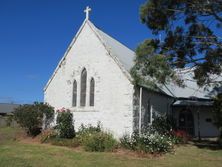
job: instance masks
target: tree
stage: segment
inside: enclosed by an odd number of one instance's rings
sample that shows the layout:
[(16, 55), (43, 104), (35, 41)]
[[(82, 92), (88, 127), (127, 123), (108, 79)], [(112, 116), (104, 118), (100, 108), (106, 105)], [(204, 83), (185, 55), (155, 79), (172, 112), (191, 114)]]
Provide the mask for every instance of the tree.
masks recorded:
[[(29, 104), (21, 105), (14, 110), (14, 116), (15, 120), (19, 123), (21, 127), (25, 128), (26, 131), (28, 135), (34, 136), (40, 133), (41, 132), (41, 128), (43, 124), (43, 120), (46, 124), (49, 124), (52, 120), (54, 116), (54, 108), (50, 106), (47, 104), (35, 102), (34, 104)], [(44, 118), (45, 120), (42, 119)]]
[(146, 40), (138, 47), (136, 52), (137, 54), (136, 63), (132, 71), (132, 73), (136, 81), (141, 78), (146, 81), (151, 77), (154, 84), (157, 80), (160, 84), (164, 84), (172, 80), (179, 84), (183, 85), (181, 80), (178, 76), (174, 69), (191, 69), (194, 73), (194, 80), (196, 80), (199, 86), (205, 86), (222, 84), (222, 80), (217, 80), (217, 76), (221, 76), (222, 70), (222, 38), (218, 37), (216, 32), (222, 30), (222, 0), (150, 0), (141, 6), (140, 11), (140, 16), (142, 23), (146, 25), (151, 30), (154, 35), (163, 34), (163, 40), (157, 39)]
[(220, 131), (220, 137), (222, 140), (222, 94), (219, 94), (214, 100), (213, 109), (214, 119), (214, 123), (218, 128)]

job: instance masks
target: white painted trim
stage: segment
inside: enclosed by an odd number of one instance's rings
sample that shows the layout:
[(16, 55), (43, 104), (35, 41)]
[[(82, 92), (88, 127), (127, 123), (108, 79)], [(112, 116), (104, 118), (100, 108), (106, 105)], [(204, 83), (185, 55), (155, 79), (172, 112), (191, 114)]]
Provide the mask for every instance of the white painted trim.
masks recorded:
[(150, 115), (150, 125), (152, 125), (153, 119), (153, 106), (151, 104)]
[(72, 107), (71, 106), (70, 111), (75, 113), (76, 112), (85, 112), (83, 113), (88, 112), (98, 112), (100, 111), (94, 108), (96, 107), (86, 107), (80, 108), (76, 107)]

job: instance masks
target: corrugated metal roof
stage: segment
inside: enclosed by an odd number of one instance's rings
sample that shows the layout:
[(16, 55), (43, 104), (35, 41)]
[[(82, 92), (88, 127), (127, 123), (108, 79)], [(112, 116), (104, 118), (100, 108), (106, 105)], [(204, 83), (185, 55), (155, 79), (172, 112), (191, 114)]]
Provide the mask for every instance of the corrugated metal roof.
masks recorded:
[(121, 63), (128, 72), (130, 71), (134, 64), (134, 60), (136, 56), (134, 51), (130, 50), (129, 48), (124, 45), (107, 34), (100, 30), (101, 29), (96, 28), (100, 35), (106, 43), (106, 44), (109, 48), (113, 55), (117, 57)]
[[(211, 99), (213, 94), (215, 95), (215, 87), (213, 86), (207, 88), (209, 89), (205, 89), (203, 86), (202, 88), (198, 86), (196, 81), (192, 78), (194, 77), (193, 69), (186, 69), (182, 70), (177, 70), (178, 74), (179, 72), (181, 73), (181, 77), (184, 81), (184, 83), (185, 87), (180, 87), (177, 85), (171, 82), (170, 84), (164, 86), (160, 86), (161, 91), (162, 89), (162, 94), (164, 91), (167, 95), (179, 98), (182, 97), (187, 98), (194, 97), (206, 99)], [(120, 62), (129, 73), (130, 69), (134, 66), (134, 60), (136, 56), (136, 54), (131, 50), (101, 30), (95, 27), (94, 27), (103, 39), (103, 40), (110, 49), (111, 52), (117, 57)], [(222, 80), (222, 77), (219, 77), (218, 80)], [(222, 88), (218, 90), (222, 92)]]
[[(193, 97), (206, 99), (210, 99), (215, 95), (218, 93), (222, 93), (222, 88), (216, 88), (215, 85), (212, 85), (207, 88), (203, 87), (199, 87), (196, 81), (193, 79), (194, 75), (193, 70), (187, 70), (185, 69), (180, 75), (184, 82), (185, 87), (180, 87), (177, 85), (173, 83), (171, 83), (163, 87), (162, 88), (163, 91), (169, 95), (179, 98), (181, 97), (188, 98)], [(219, 77), (216, 79), (222, 81), (222, 77)]]
[(0, 113), (9, 113), (13, 112), (15, 108), (19, 106), (19, 104), (15, 104), (5, 103), (0, 103)]

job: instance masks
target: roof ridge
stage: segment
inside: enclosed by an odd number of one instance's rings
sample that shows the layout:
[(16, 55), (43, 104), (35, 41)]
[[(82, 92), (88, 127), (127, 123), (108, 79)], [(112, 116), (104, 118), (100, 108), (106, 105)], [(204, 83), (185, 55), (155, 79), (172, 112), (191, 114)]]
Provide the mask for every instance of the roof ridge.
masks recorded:
[(127, 46), (125, 46), (127, 45), (123, 43), (116, 39), (115, 37), (111, 36), (98, 27), (91, 22), (89, 21), (92, 25), (93, 24), (93, 25), (96, 29), (100, 31), (114, 40), (118, 43), (125, 47), (127, 49), (133, 52), (134, 53), (136, 52), (132, 50), (134, 49), (132, 49)]
[(15, 105), (19, 105), (21, 104), (15, 103), (10, 103), (4, 102), (0, 102), (0, 104), (6, 104)]

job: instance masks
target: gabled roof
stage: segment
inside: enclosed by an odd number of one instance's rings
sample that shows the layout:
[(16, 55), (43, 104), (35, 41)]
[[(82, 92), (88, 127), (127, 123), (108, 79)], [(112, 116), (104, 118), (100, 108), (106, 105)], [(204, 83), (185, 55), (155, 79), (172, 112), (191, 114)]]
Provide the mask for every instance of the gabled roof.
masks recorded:
[(14, 109), (18, 107), (20, 105), (18, 104), (3, 103), (0, 103), (0, 113), (10, 113), (14, 111)]
[(47, 83), (44, 89), (44, 91), (45, 91), (57, 72), (60, 67), (62, 63), (65, 59), (75, 42), (85, 25), (88, 24), (89, 26), (102, 43), (109, 54), (114, 60), (121, 69), (122, 71), (131, 82), (132, 79), (129, 72), (130, 72), (130, 70), (133, 66), (135, 57), (135, 53), (124, 45), (119, 42), (101, 30), (96, 27), (93, 23), (88, 20), (85, 20), (82, 25), (78, 31), (76, 35), (69, 46), (64, 55), (57, 66), (53, 74)]
[[(78, 31), (76, 35), (69, 46), (64, 55), (57, 66), (53, 74), (46, 85), (44, 89), (44, 91), (45, 91), (57, 72), (60, 67), (62, 63), (66, 58), (70, 50), (73, 46), (75, 42), (85, 25), (87, 24), (95, 34), (103, 45), (109, 54), (117, 64), (129, 80), (132, 81), (131, 75), (130, 74), (130, 70), (133, 66), (134, 64), (134, 60), (136, 56), (134, 52), (121, 43), (102, 31), (98, 28), (91, 22), (89, 20), (85, 20)], [(182, 75), (182, 79), (184, 79), (186, 87), (184, 88), (180, 87), (173, 83), (167, 84), (169, 85), (160, 86), (157, 92), (165, 93), (166, 95), (177, 98), (183, 97), (186, 98), (194, 97), (206, 99), (210, 99), (211, 98), (213, 93), (215, 93), (214, 91), (214, 87), (210, 87), (209, 90), (203, 89), (205, 88), (199, 88), (198, 84), (193, 79), (193, 72), (188, 72), (184, 71), (186, 72)], [(222, 76), (220, 79), (222, 80)]]

